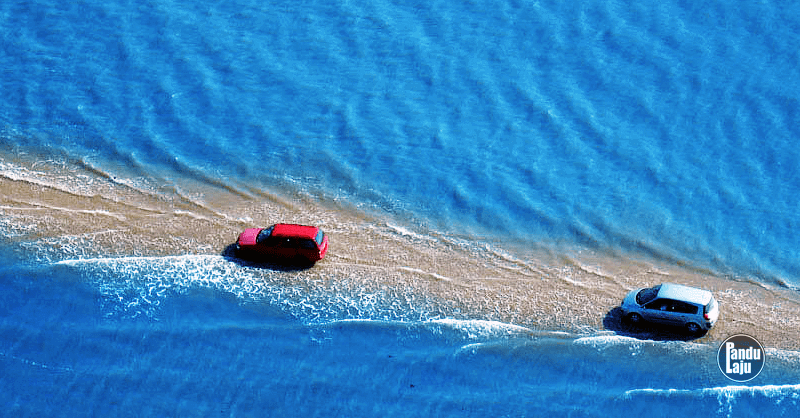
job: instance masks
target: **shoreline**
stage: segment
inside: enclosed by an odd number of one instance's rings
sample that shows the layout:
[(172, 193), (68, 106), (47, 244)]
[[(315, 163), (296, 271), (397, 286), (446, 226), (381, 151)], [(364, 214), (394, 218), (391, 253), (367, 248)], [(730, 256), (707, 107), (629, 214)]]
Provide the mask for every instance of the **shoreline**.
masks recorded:
[(426, 301), (429, 307), (453, 318), (494, 320), (538, 330), (566, 331), (578, 334), (606, 331), (652, 339), (673, 339), (669, 333), (628, 333), (613, 315), (627, 291), (668, 281), (709, 289), (720, 303), (721, 317), (711, 332), (693, 342), (715, 344), (736, 333), (756, 337), (765, 347), (800, 351), (800, 293), (789, 288), (747, 280), (734, 280), (679, 266), (601, 254), (583, 249), (557, 255), (548, 249), (532, 249), (527, 252), (498, 243), (478, 242), (428, 231), (418, 232), (346, 206), (340, 202), (319, 202), (313, 197), (300, 194), (290, 197), (261, 194), (240, 193), (187, 180), (176, 187), (157, 189), (83, 167), (53, 163), (0, 159), (0, 193), (3, 228), (11, 245), (29, 253), (34, 263), (67, 259), (118, 256), (160, 256), (190, 254), (222, 254), (244, 227), (281, 221), (318, 224), (328, 233), (332, 246), (328, 257), (312, 269), (283, 275), (279, 280), (288, 286), (313, 287), (312, 292), (338, 292), (345, 287), (355, 294), (400, 294)]

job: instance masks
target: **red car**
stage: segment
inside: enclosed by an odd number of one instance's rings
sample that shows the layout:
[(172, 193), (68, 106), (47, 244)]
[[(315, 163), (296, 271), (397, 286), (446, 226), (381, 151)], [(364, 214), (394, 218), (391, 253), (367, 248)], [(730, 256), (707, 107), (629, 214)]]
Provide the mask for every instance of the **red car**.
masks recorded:
[(286, 262), (307, 262), (311, 264), (324, 258), (328, 248), (328, 238), (319, 227), (291, 224), (276, 224), (266, 228), (248, 228), (239, 235), (236, 246), (237, 254), (241, 256), (269, 258)]

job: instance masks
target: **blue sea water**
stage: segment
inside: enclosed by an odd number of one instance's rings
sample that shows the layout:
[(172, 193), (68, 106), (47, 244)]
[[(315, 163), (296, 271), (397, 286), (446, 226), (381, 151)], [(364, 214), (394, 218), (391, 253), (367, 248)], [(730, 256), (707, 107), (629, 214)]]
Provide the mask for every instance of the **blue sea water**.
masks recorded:
[[(414, 2), (97, 1), (57, 2), (4, 1), (0, 8), (0, 139), (4, 150), (63, 159), (113, 178), (157, 179), (167, 195), (191, 182), (244, 194), (302, 195), (346, 206), (420, 230), (513, 247), (540, 246), (559, 252), (578, 248), (690, 266), (722, 276), (793, 289), (800, 287), (797, 192), (800, 178), (798, 127), (800, 7), (771, 1), (744, 4), (712, 3), (587, 1), (577, 4), (550, 1)], [(555, 330), (535, 330), (480, 318), (456, 318), (392, 307), (351, 314), (338, 298), (320, 296), (298, 297), (275, 281), (254, 285), (262, 276), (212, 255), (76, 261), (70, 252), (32, 263), (11, 236), (1, 272), (0, 396), (9, 415), (288, 416), (449, 415), (453, 416), (624, 415), (702, 411), (711, 416), (795, 416), (798, 409), (798, 353), (775, 350), (773, 366), (748, 386), (731, 386), (714, 364), (715, 347), (693, 343), (644, 341), (603, 332), (586, 336)], [(194, 277), (245, 277), (243, 282), (175, 286), (175, 275), (189, 283)], [(141, 310), (129, 304), (152, 301)]]

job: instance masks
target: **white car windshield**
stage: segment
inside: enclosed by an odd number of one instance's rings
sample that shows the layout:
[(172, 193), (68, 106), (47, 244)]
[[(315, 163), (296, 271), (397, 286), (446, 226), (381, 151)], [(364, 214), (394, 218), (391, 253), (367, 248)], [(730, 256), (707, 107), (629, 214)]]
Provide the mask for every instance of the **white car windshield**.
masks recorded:
[(637, 293), (636, 297), (636, 301), (639, 305), (643, 305), (655, 299), (662, 285), (657, 285), (657, 286), (650, 288), (643, 289)]

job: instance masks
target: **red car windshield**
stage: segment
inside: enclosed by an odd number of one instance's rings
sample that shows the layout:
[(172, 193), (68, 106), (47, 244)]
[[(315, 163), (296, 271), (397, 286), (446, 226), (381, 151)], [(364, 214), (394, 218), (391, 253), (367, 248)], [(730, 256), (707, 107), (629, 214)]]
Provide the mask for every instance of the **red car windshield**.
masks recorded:
[(273, 227), (271, 226), (272, 227), (265, 228), (259, 233), (256, 239), (256, 242), (260, 244), (266, 242), (266, 241), (272, 233)]

